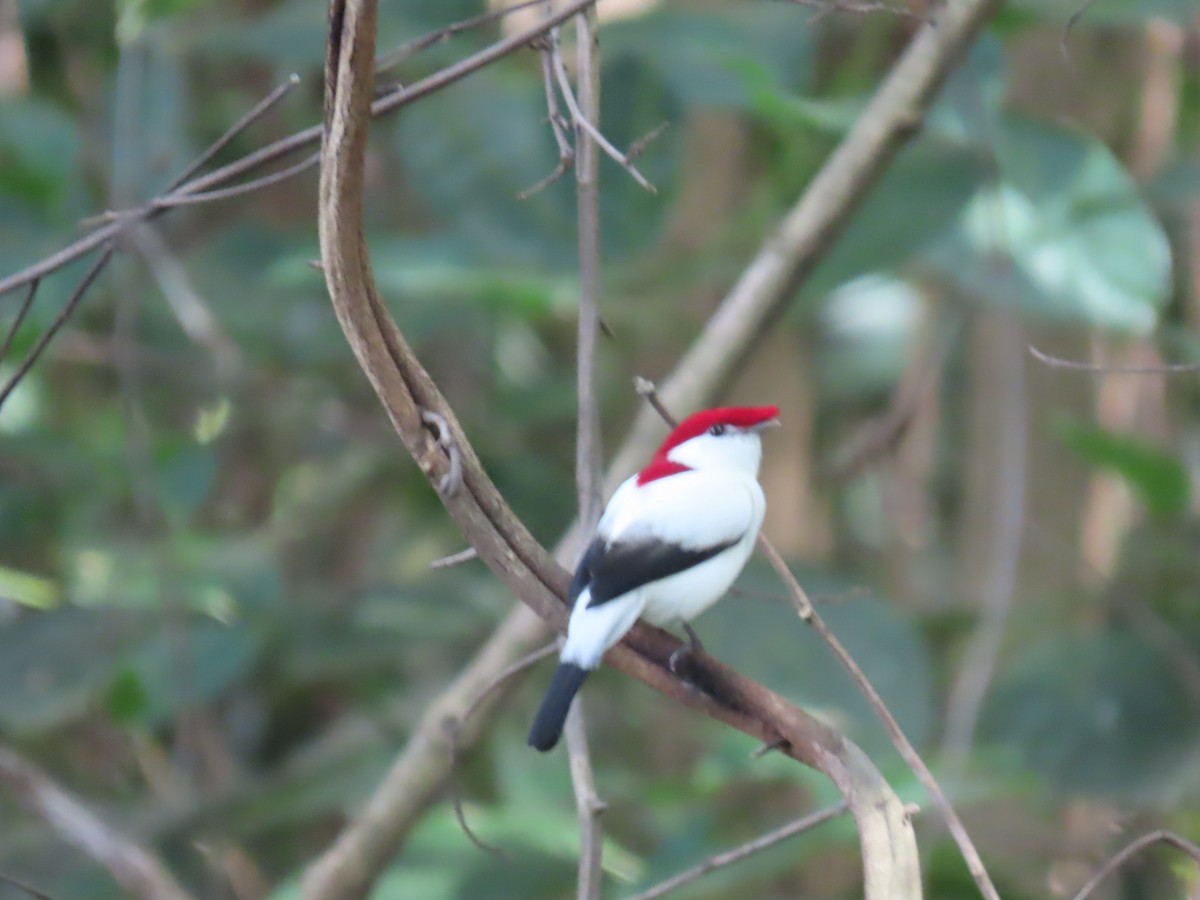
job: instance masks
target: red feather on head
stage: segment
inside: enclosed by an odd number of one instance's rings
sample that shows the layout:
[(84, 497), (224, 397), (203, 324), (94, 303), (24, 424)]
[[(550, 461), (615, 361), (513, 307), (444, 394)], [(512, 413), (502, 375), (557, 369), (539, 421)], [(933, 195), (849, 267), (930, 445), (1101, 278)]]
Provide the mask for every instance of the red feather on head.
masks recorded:
[(670, 451), (686, 441), (703, 434), (715, 425), (726, 425), (738, 428), (749, 428), (777, 417), (780, 410), (776, 405), (756, 407), (725, 407), (706, 410), (695, 413), (685, 419), (676, 426), (658, 449), (648, 465), (639, 472), (637, 484), (642, 485), (655, 480), (689, 470), (687, 466), (668, 459)]

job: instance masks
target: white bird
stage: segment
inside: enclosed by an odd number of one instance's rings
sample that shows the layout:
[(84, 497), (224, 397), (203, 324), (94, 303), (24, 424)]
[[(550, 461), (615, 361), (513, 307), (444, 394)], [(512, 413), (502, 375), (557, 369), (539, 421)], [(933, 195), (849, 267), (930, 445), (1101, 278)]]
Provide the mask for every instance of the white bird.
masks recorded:
[(765, 514), (765, 498), (757, 480), (761, 457), (760, 430), (779, 423), (777, 406), (719, 408), (699, 412), (682, 421), (665, 440), (648, 465), (617, 488), (598, 523), (596, 534), (579, 563), (568, 594), (573, 606), (559, 664), (531, 728), (528, 744), (545, 753), (559, 741), (570, 704), (590, 671), (640, 618), (659, 626), (682, 625), (696, 651), (700, 644), (688, 623), (724, 595), (749, 559)]

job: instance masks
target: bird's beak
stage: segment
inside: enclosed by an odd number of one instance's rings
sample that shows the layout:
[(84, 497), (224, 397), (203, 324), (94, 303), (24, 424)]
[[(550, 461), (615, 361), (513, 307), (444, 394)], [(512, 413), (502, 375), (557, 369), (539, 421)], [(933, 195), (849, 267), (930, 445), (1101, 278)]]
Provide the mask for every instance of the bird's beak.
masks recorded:
[(759, 432), (772, 428), (778, 427), (782, 424), (778, 418), (772, 418), (751, 426), (750, 431)]

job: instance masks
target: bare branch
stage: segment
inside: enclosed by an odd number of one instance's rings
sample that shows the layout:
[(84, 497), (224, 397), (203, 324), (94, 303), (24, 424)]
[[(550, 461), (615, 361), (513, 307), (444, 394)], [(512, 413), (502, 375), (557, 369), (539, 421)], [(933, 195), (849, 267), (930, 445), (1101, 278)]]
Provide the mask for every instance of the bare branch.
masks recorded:
[(35, 900), (55, 900), (55, 898), (35, 887), (23, 881), (0, 871), (0, 882), (7, 884), (35, 898)]
[(880, 12), (924, 22), (931, 21), (928, 17), (909, 9), (901, 8), (879, 0), (789, 0), (792, 4), (813, 8), (817, 10), (812, 18), (819, 19), (833, 13), (866, 14)]
[(657, 900), (699, 879), (716, 869), (731, 865), (842, 815), (849, 811), (846, 802), (841, 802), (799, 818), (731, 850), (715, 854), (696, 866), (680, 873), (647, 890), (626, 899), (628, 900)]
[(1108, 860), (1075, 896), (1072, 900), (1086, 900), (1099, 886), (1104, 880), (1142, 850), (1156, 843), (1165, 843), (1179, 849), (1200, 865), (1200, 847), (1186, 840), (1173, 832), (1164, 830), (1155, 830), (1136, 839)]
[[(941, 13), (937, 27), (921, 29), (853, 129), (745, 271), (670, 378), (664, 380), (663, 395), (680, 408), (698, 407), (740, 366), (750, 348), (792, 297), (795, 290), (832, 244), (844, 223), (917, 126), (943, 80), (977, 31), (1000, 7), (1000, 0), (951, 0)], [(454, 681), (430, 707), (360, 820), (309, 870), (306, 885), (346, 884), (352, 854), (398, 846), (422, 810), (441, 790), (447, 776), (442, 724), (446, 716), (455, 714), (494, 673), (544, 639), (546, 628), (528, 606), (517, 606)], [(659, 440), (658, 418), (648, 410), (638, 419), (610, 468), (606, 484), (614, 485), (633, 471)], [(904, 824), (885, 818), (896, 827), (892, 834), (874, 832), (863, 841), (903, 842)], [(547, 28), (555, 26), (578, 10), (566, 7)], [(576, 546), (582, 535), (574, 529), (563, 543)], [(762, 734), (759, 738), (767, 743), (779, 736)], [(566, 549), (561, 558), (572, 559), (575, 551)], [(876, 786), (881, 796), (886, 796), (886, 784)], [(911, 896), (919, 896), (919, 880)]]
[(600, 818), (607, 806), (597, 794), (588, 745), (585, 716), (582, 696), (576, 696), (568, 713), (565, 728), (568, 757), (580, 828), (580, 854), (576, 900), (600, 900), (602, 884), (602, 859), (603, 831)]
[(963, 767), (973, 745), (977, 723), (995, 673), (1016, 590), (1026, 513), (1025, 493), (1028, 444), (1028, 422), (1022, 328), (1015, 312), (999, 310), (980, 319), (988, 328), (979, 357), (987, 371), (991, 401), (985, 414), (991, 426), (984, 432), (994, 460), (984, 480), (985, 501), (991, 523), (986, 539), (989, 545), (985, 564), (973, 568), (969, 575), (980, 618), (969, 639), (948, 698), (942, 750), (950, 766)]
[(199, 205), (238, 197), (250, 194), (280, 183), (316, 166), (319, 161), (319, 153), (315, 153), (288, 167), (241, 184), (203, 192), (189, 193), (170, 193), (154, 199), (148, 206), (156, 210), (185, 206)]
[(474, 547), (470, 547), (450, 555), (436, 559), (430, 563), (430, 568), (436, 570), (452, 567), (477, 558), (478, 554)]
[[(0, 296), (61, 268), (113, 239), (133, 220), (152, 217), (163, 210), (183, 203), (177, 199), (186, 195), (205, 194), (207, 203), (245, 192), (235, 187), (230, 194), (218, 194), (213, 189), (320, 142), (322, 128), (318, 125), (297, 132), (204, 175), (197, 176), (169, 193), (158, 198), (145, 208), (117, 218), (59, 251), (16, 273), (0, 280)], [(552, 15), (521, 33), (503, 39), (459, 62), (405, 88), (399, 89), (374, 102), (371, 107), (371, 116), (384, 115), (438, 91), (521, 49), (597, 0), (573, 0)], [(289, 176), (297, 174), (311, 164), (306, 160), (286, 171)], [(276, 173), (267, 184), (277, 183), (284, 176)]]
[(758, 546), (784, 582), (792, 596), (798, 615), (810, 624), (847, 670), (883, 725), (892, 743), (926, 790), (947, 825), (981, 894), (988, 900), (999, 900), (999, 896), (965, 827), (929, 769), (902, 730), (892, 714), (861, 668), (817, 613), (812, 603), (779, 553), (761, 534)]
[(103, 251), (48, 328), (0, 391), (0, 409), (7, 399), (32, 368), (51, 341), (71, 316), (94, 281), (112, 258), (114, 247), (110, 244)]
[(18, 332), (34, 301), (40, 282), (36, 279), (29, 284), (27, 293), (10, 326), (0, 347), (0, 363), (6, 357)]
[[(601, 446), (598, 405), (595, 390), (596, 346), (598, 332), (601, 252), (600, 233), (598, 144), (576, 129), (575, 160), (578, 234), (580, 300), (577, 339), (577, 420), (576, 479), (578, 499), (578, 520), (586, 533), (593, 531), (602, 511)], [(580, 827), (580, 852), (576, 900), (600, 900), (603, 874), (602, 865), (603, 831), (600, 816), (606, 806), (598, 796), (591, 764), (582, 696), (576, 697), (569, 711), (566, 726), (568, 756)], [(600, 65), (594, 6), (575, 16), (579, 112), (589, 120), (600, 123)], [(550, 32), (551, 58), (556, 68), (561, 68), (556, 32)], [(572, 104), (567, 83), (568, 105)]]
[[(565, 628), (567, 575), (533, 539), (494, 488), (447, 403), (405, 341), (378, 294), (362, 232), (365, 146), (372, 88), (375, 5), (371, 0), (335, 0), (331, 11), (326, 82), (327, 135), (323, 148), (319, 222), (324, 271), (334, 310), (352, 348), (400, 436), (427, 479), (436, 484), (449, 463), (420, 420), (420, 409), (434, 410), (444, 417), (462, 455), (463, 488), (452, 496), (440, 493), (443, 503), (487, 566), (524, 602), (558, 630)], [(916, 898), (921, 891), (915, 841), (905, 809), (871, 763), (854, 744), (772, 692), (715, 661), (704, 660), (706, 682), (714, 693), (701, 693), (672, 676), (667, 663), (679, 640), (660, 630), (640, 624), (605, 657), (610, 664), (675, 700), (764, 740), (785, 736), (789, 755), (826, 773), (847, 800), (858, 824), (864, 857), (865, 896), (872, 899), (899, 895)], [(413, 765), (426, 765), (429, 758), (415, 748), (406, 751), (358, 816), (305, 876), (302, 895), (323, 900), (364, 896), (406, 832), (413, 803), (424, 802), (424, 790), (412, 796)], [(431, 739), (422, 724), (422, 741)]]
[(178, 176), (169, 184), (164, 193), (170, 193), (181, 186), (196, 174), (222, 150), (238, 136), (272, 109), (300, 83), (300, 76), (293, 72), (288, 78), (246, 113), (212, 144)]
[(464, 20), (453, 23), (423, 36), (412, 40), (394, 50), (384, 54), (377, 60), (375, 71), (377, 76), (392, 69), (413, 56), (436, 44), (445, 42), (450, 38), (464, 32), (492, 23), (518, 11), (540, 4), (544, 4), (546, 0), (521, 0), (521, 2), (503, 6)]
[[(562, 96), (569, 110), (577, 132), (585, 131), (602, 150), (630, 174), (637, 183), (651, 193), (657, 193), (657, 189), (642, 175), (627, 156), (623, 154), (605, 138), (594, 122), (582, 110), (573, 93), (567, 72), (560, 53), (552, 52), (551, 58)], [(550, 39), (553, 43), (556, 37), (551, 33)], [(578, 136), (575, 144), (579, 146)]]
[(552, 30), (549, 36), (540, 42), (540, 59), (543, 82), (543, 89), (547, 105), (547, 118), (559, 152), (559, 160), (554, 170), (548, 175), (532, 186), (518, 193), (518, 199), (525, 200), (557, 181), (565, 174), (574, 159), (574, 149), (566, 137), (563, 119), (558, 106), (556, 85), (552, 55), (559, 52), (556, 30)]
[(229, 374), (240, 368), (242, 361), (240, 348), (226, 333), (206, 302), (192, 286), (182, 265), (153, 226), (142, 224), (131, 231), (133, 241), (181, 328), (187, 337), (211, 353), (218, 373)]
[(1048, 354), (1029, 344), (1027, 350), (1034, 358), (1050, 367), (1105, 374), (1162, 375), (1168, 374), (1191, 373), (1200, 371), (1200, 363), (1178, 363), (1147, 366), (1130, 366), (1114, 364), (1094, 363), (1070, 360)]
[(134, 896), (148, 900), (189, 900), (189, 895), (153, 854), (106, 824), (83, 803), (52, 780), (47, 774), (9, 747), (0, 745), (0, 784), (29, 812), (45, 821), (61, 838), (81, 850), (108, 871), (120, 886)]

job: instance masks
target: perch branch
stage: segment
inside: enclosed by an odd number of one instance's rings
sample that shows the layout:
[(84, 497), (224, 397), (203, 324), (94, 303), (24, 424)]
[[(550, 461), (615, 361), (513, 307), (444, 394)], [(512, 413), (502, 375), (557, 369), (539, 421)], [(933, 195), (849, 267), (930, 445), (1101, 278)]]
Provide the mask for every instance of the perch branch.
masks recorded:
[[(377, 292), (363, 236), (364, 155), (373, 86), (372, 67), (376, 8), (373, 0), (333, 0), (326, 68), (326, 136), (323, 144), (318, 221), (324, 273), (334, 310), (350, 345), (405, 446), (429, 481), (435, 485), (450, 463), (419, 419), (422, 408), (442, 415), (461, 455), (463, 482), (456, 494), (440, 493), (443, 503), (479, 556), (517, 597), (560, 632), (565, 628), (567, 573), (548, 555), (500, 497), (448, 405), (407, 344)], [(907, 813), (887, 783), (857, 746), (767, 689), (715, 661), (704, 661), (713, 694), (698, 693), (670, 673), (667, 662), (679, 641), (661, 630), (640, 624), (605, 657), (610, 664), (679, 703), (701, 711), (763, 741), (784, 736), (787, 754), (825, 773), (840, 790), (857, 822), (863, 854), (865, 896), (872, 899), (896, 896), (919, 897), (921, 890), (915, 840)], [(326, 900), (364, 896), (403, 838), (409, 822), (395, 813), (411, 809), (412, 798), (395, 793), (411, 784), (413, 763), (424, 762), (405, 751), (361, 812), (305, 874), (301, 896)]]
[[(682, 409), (699, 407), (739, 368), (761, 334), (786, 307), (794, 291), (830, 247), (846, 220), (916, 127), (940, 85), (974, 35), (1000, 6), (999, 0), (954, 0), (941, 16), (936, 29), (924, 28), (907, 48), (866, 111), (776, 231), (767, 240), (670, 377), (664, 380), (663, 393)], [(518, 604), (446, 689), (428, 708), (377, 794), (375, 827), (387, 829), (386, 846), (398, 847), (428, 805), (440, 794), (450, 773), (443, 721), (458, 714), (503, 669), (546, 638), (546, 624), (527, 605)], [(653, 413), (641, 414), (607, 471), (606, 486), (614, 486), (636, 468), (660, 440), (661, 430)], [(350, 865), (343, 859), (364, 842), (371, 825), (363, 824), (359, 838), (344, 837), (345, 850), (333, 847), (319, 864), (331, 878), (333, 870)], [(518, 679), (512, 679), (474, 719), (473, 727), (459, 736), (463, 746), (480, 734)], [(577, 526), (560, 543), (559, 559), (572, 561), (581, 538)], [(312, 871), (309, 882), (322, 883)]]

